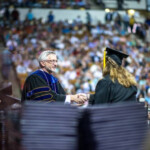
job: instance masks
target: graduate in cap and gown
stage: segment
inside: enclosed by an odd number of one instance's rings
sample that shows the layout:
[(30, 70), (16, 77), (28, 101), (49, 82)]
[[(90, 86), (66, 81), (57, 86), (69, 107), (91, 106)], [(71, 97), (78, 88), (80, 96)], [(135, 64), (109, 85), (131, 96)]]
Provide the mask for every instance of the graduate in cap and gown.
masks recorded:
[(56, 101), (60, 101), (68, 103), (74, 102), (77, 103), (82, 103), (86, 100), (86, 96), (85, 94), (67, 95), (65, 91), (61, 85), (59, 81), (53, 74), (54, 73), (57, 66), (57, 57), (55, 53), (53, 51), (47, 50), (48, 51), (44, 51), (39, 55), (38, 62), (39, 60), (40, 69), (37, 70), (27, 77), (27, 79), (26, 79), (22, 93), (22, 99), (21, 97), (22, 102), (26, 100), (33, 100), (38, 102), (42, 101), (48, 103)]
[(104, 51), (103, 66), (103, 78), (97, 83), (95, 91), (95, 94), (88, 95), (89, 101), (89, 103), (93, 105), (96, 104), (114, 103), (126, 101), (136, 101), (136, 97), (137, 89), (136, 85), (137, 85), (136, 81), (133, 75), (126, 70), (122, 65), (123, 58), (127, 58), (128, 56), (128, 55), (120, 51), (109, 48), (106, 48)]

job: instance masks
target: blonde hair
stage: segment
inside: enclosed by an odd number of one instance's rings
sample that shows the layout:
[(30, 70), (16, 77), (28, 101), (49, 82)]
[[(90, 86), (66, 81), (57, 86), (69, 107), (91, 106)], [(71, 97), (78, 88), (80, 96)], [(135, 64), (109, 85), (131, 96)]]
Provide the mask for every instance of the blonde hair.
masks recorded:
[(123, 85), (125, 87), (129, 87), (133, 85), (136, 86), (137, 84), (135, 79), (133, 75), (126, 70), (126, 69), (121, 66), (118, 65), (114, 60), (109, 57), (106, 57), (106, 66), (104, 70), (103, 71), (103, 76), (110, 75), (111, 80), (112, 80), (114, 83), (116, 79), (121, 85)]

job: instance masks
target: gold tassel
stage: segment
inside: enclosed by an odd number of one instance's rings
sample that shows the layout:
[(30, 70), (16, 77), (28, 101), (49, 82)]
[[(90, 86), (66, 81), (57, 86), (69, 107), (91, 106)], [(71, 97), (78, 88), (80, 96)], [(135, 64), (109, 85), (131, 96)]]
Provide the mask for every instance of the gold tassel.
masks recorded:
[(105, 48), (103, 56), (103, 69), (105, 69), (106, 63), (106, 48)]

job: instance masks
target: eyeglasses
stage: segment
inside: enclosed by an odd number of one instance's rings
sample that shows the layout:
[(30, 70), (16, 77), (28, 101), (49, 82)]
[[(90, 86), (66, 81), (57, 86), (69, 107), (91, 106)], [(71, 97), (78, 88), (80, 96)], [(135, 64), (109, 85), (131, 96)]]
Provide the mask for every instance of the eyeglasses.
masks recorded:
[(59, 61), (55, 60), (45, 60), (46, 62), (51, 63), (57, 63)]

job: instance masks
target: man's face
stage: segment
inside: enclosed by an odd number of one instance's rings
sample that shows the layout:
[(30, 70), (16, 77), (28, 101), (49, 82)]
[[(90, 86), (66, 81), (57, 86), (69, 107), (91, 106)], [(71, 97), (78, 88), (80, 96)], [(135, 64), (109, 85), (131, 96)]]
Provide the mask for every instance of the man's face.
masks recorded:
[(55, 54), (51, 54), (49, 55), (48, 55), (46, 60), (45, 60), (43, 64), (44, 64), (44, 67), (49, 73), (54, 72), (55, 72), (57, 65), (57, 58)]

